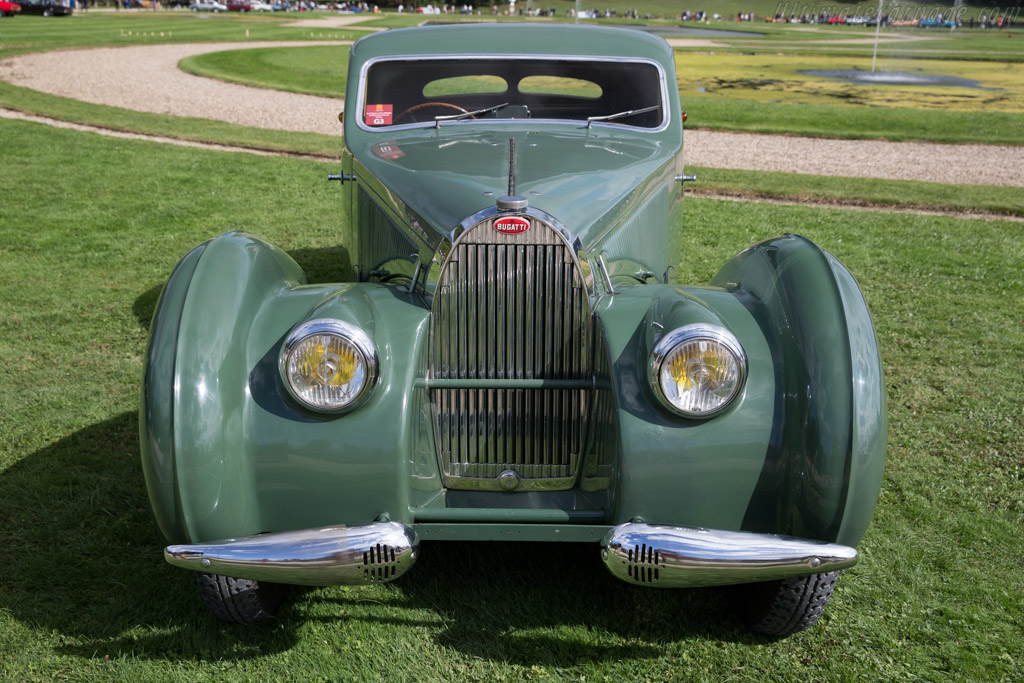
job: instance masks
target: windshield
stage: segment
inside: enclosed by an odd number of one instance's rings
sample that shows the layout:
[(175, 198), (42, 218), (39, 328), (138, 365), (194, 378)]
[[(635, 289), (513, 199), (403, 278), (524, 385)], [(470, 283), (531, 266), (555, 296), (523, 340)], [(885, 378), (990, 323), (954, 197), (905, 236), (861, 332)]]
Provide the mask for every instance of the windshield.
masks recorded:
[(638, 61), (589, 59), (585, 61), (554, 58), (458, 58), (391, 59), (374, 62), (367, 70), (363, 87), (363, 125), (374, 128), (419, 124), (442, 125), (462, 121), (530, 119), (594, 121), (643, 128), (659, 128), (665, 118), (661, 72), (653, 63)]

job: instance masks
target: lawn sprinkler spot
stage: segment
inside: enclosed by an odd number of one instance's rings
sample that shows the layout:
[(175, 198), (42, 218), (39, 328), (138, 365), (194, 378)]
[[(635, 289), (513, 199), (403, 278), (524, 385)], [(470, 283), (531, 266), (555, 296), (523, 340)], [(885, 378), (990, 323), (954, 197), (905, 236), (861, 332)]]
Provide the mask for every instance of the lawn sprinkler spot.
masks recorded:
[(859, 85), (944, 86), (973, 88), (978, 89), (995, 89), (982, 86), (977, 80), (942, 75), (918, 74), (903, 72), (879, 71), (871, 72), (858, 69), (838, 69), (834, 70), (802, 70), (798, 73), (817, 77), (840, 80)]

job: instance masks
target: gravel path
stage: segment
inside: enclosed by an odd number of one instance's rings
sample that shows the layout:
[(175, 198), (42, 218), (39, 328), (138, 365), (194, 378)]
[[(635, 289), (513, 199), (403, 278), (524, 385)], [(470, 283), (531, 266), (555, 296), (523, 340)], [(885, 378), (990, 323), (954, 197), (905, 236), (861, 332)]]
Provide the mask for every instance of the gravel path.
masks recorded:
[[(158, 45), (54, 51), (24, 55), (0, 61), (0, 79), (49, 94), (139, 111), (218, 120), (242, 125), (298, 132), (341, 134), (341, 127), (337, 117), (343, 106), (342, 100), (257, 88), (194, 76), (179, 69), (177, 63), (188, 56), (218, 51), (282, 46), (281, 42), (247, 42)], [(351, 44), (351, 41), (310, 41), (286, 43), (291, 46)]]
[(964, 184), (1024, 187), (1024, 147), (969, 144), (944, 144), (921, 142), (893, 142), (878, 140), (849, 140), (690, 130), (685, 133), (685, 156), (687, 164), (717, 168), (760, 170), (835, 176), (913, 180), (952, 184)]
[[(344, 106), (341, 100), (248, 87), (190, 75), (177, 68), (177, 63), (186, 56), (224, 50), (277, 46), (281, 43), (253, 42), (141, 46), (58, 51), (17, 56), (0, 61), (0, 79), (55, 95), (140, 111), (219, 120), (249, 126), (337, 135), (341, 132), (337, 116)], [(826, 139), (692, 130), (686, 132), (686, 165), (855, 177), (919, 180), (955, 184), (976, 184), (1024, 187), (1024, 147)], [(286, 43), (290, 45), (346, 44), (321, 42)]]

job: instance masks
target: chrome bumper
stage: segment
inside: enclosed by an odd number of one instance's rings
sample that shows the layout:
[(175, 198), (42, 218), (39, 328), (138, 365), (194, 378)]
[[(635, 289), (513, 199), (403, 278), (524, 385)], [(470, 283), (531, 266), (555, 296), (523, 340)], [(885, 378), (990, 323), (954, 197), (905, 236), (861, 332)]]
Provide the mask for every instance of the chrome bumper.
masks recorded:
[(233, 577), (288, 584), (321, 586), (325, 585), (378, 583), (396, 579), (410, 568), (418, 556), (418, 538), (411, 528), (395, 522), (378, 522), (360, 526), (335, 526), (257, 535), (202, 544), (174, 545), (165, 548), (165, 560), (176, 567)]
[(847, 546), (779, 535), (715, 530), (691, 527), (658, 526), (639, 523), (628, 523), (612, 528), (602, 541), (602, 559), (611, 573), (627, 582), (658, 587), (687, 587), (721, 585), (766, 581), (843, 569), (854, 565), (858, 558), (856, 550)]

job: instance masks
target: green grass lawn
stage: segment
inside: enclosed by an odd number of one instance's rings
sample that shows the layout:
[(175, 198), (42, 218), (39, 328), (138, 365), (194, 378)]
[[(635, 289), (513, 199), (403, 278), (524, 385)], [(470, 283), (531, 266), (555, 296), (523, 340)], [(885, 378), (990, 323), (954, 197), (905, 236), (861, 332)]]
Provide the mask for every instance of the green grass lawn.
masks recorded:
[(177, 11), (173, 12), (80, 12), (70, 17), (49, 18), (38, 16), (16, 16), (10, 21), (0, 19), (0, 57), (26, 50), (103, 46), (125, 46), (164, 43), (224, 42), (308, 40), (354, 40), (366, 32), (353, 29), (334, 29), (325, 32), (286, 25), (298, 20), (295, 14), (236, 13), (212, 14)]
[(221, 79), (253, 86), (323, 96), (344, 98), (347, 79), (349, 47), (345, 46), (315, 46), (311, 47), (287, 47), (233, 50), (196, 55), (182, 60), (179, 65), (183, 69), (197, 75)]
[(1023, 369), (1024, 235), (1017, 223), (688, 199), (680, 271), (683, 281), (705, 283), (724, 261), (748, 243), (790, 230), (805, 235), (839, 256), (856, 275), (874, 315), (886, 369), (891, 425), (889, 459), (881, 497), (857, 567), (844, 573), (823, 620), (810, 631), (779, 642), (749, 634), (732, 616), (717, 590), (649, 591), (618, 582), (604, 570), (593, 547), (427, 543), (416, 569), (393, 585), (307, 590), (278, 619), (258, 628), (223, 627), (205, 613), (187, 574), (162, 562), (160, 537), (150, 516), (139, 463), (136, 406), (148, 322), (162, 283), (179, 257), (198, 242), (230, 229), (250, 229), (291, 253), (319, 281), (345, 277), (342, 212), (337, 185), (326, 183), (320, 163), (171, 147), (0, 120), (0, 166), (13, 183), (0, 207), (0, 605), (0, 680), (683, 680), (1020, 680), (1024, 667), (1024, 424), (1018, 388)]

